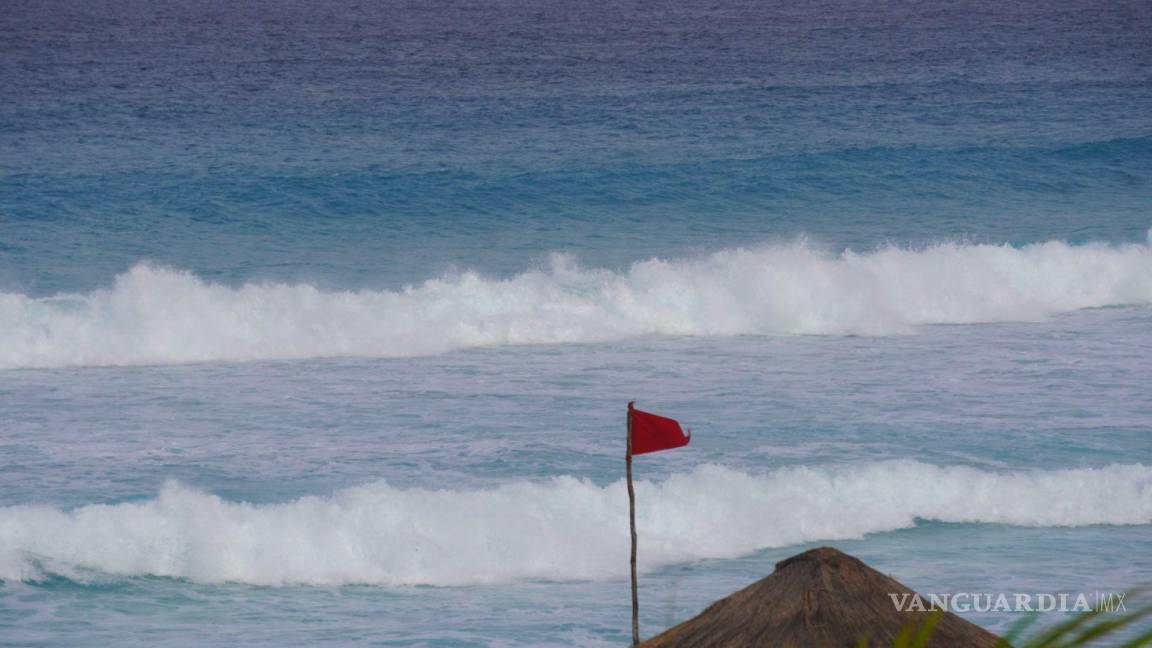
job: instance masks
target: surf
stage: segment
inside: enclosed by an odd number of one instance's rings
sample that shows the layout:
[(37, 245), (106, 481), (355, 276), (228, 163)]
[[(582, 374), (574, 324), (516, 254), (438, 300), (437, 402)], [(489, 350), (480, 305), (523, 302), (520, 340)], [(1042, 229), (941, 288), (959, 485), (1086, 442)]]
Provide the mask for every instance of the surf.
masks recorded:
[[(271, 505), (234, 501), (171, 481), (152, 499), (107, 505), (98, 503), (67, 510), (38, 504), (0, 507), (0, 579), (34, 581), (59, 575), (70, 578), (158, 576), (207, 583), (229, 582), (271, 586), (364, 584), (449, 586), (529, 580), (596, 580), (626, 577), (628, 548), (627, 501), (623, 480), (601, 485), (572, 475), (536, 481), (519, 480), (488, 488), (400, 488), (383, 481)], [(849, 465), (787, 468), (757, 474), (718, 465), (704, 465), (658, 482), (636, 482), (642, 571), (693, 560), (734, 558), (768, 548), (846, 539), (912, 527), (920, 520), (1025, 526), (1152, 525), (1152, 467), (1139, 464), (1074, 469), (998, 472), (960, 466), (939, 466), (908, 459)]]
[(435, 354), (461, 349), (506, 345), (592, 343), (648, 336), (831, 335), (889, 335), (910, 333), (925, 325), (1039, 320), (1083, 308), (1152, 304), (1152, 244), (1069, 243), (1053, 241), (1022, 246), (944, 243), (918, 248), (891, 245), (866, 252), (831, 252), (805, 241), (725, 250), (692, 258), (644, 260), (621, 270), (583, 267), (569, 256), (553, 255), (548, 265), (500, 279), (471, 271), (450, 273), (396, 290), (327, 291), (306, 283), (257, 282), (234, 286), (210, 282), (189, 271), (141, 263), (116, 278), (112, 286), (87, 293), (40, 297), (0, 292), (0, 368), (38, 368), (299, 359), (334, 356), (389, 357)]

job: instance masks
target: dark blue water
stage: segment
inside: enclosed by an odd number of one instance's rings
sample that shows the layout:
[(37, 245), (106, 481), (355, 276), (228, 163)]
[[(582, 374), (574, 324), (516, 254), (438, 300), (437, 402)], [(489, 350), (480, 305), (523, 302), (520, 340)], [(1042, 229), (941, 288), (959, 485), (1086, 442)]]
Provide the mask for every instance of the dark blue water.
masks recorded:
[(1146, 3), (1036, 2), (603, 3), (574, 8), (568, 3), (243, 3), (69, 2), (15, 3), (0, 16), (0, 168), (4, 172), (0, 206), (0, 288), (36, 295), (101, 286), (144, 257), (219, 279), (284, 278), (337, 286), (398, 286), (458, 265), (498, 273), (519, 272), (550, 250), (572, 251), (593, 265), (614, 266), (655, 255), (671, 256), (806, 234), (834, 247), (956, 239), (993, 242), (1142, 240), (1148, 228), (1152, 178), (1152, 13)]

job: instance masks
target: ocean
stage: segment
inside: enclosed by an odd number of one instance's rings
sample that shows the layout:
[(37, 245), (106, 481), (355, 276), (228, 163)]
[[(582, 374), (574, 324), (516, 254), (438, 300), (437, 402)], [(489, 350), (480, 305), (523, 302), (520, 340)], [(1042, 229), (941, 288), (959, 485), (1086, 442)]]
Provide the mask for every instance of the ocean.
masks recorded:
[[(771, 572), (776, 561), (814, 546), (835, 545), (921, 592), (1096, 593), (1152, 585), (1152, 5), (1142, 2), (633, 1), (605, 3), (516, 2), (11, 1), (0, 14), (0, 644), (7, 646), (620, 646), (630, 642), (627, 498), (623, 481), (626, 403), (678, 419), (694, 431), (689, 447), (636, 458), (641, 628), (649, 636)], [(1002, 632), (1026, 614), (976, 609), (962, 616)]]

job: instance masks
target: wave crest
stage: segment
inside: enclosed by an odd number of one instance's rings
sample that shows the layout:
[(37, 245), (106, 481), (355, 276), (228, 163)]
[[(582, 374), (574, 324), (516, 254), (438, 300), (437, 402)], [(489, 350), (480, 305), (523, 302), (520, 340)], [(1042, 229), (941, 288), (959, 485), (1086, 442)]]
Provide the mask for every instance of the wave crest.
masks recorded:
[(866, 253), (828, 254), (803, 243), (721, 251), (698, 259), (640, 261), (624, 272), (582, 268), (565, 256), (554, 256), (550, 267), (496, 280), (471, 272), (441, 277), (398, 291), (325, 292), (307, 284), (252, 283), (237, 287), (209, 283), (189, 272), (142, 264), (119, 276), (111, 288), (84, 294), (38, 298), (0, 292), (0, 368), (146, 364), (349, 356), (381, 357), (430, 354), (468, 347), (513, 344), (598, 342), (652, 334), (714, 336), (781, 334), (894, 334), (925, 324), (1033, 320), (1081, 308), (1152, 303), (1152, 244), (1069, 244), (1056, 241), (1026, 246), (941, 244), (922, 249), (889, 247)]
[[(569, 476), (538, 482), (515, 482), (487, 490), (401, 489), (379, 482), (345, 490), (326, 498), (311, 497), (269, 506), (232, 502), (172, 482), (154, 499), (145, 502), (86, 506), (68, 512), (45, 506), (0, 507), (0, 579), (39, 579), (47, 572), (74, 576), (86, 569), (122, 576), (149, 575), (184, 578), (200, 582), (238, 582), (264, 585), (411, 584), (452, 585), (531, 579), (600, 579), (626, 576), (628, 548), (626, 494), (622, 481), (603, 486)], [(913, 526), (916, 519), (1037, 526), (1128, 525), (1152, 523), (1152, 467), (1137, 464), (1038, 472), (996, 473), (964, 467), (942, 467), (906, 460), (827, 468), (787, 468), (759, 476), (711, 464), (657, 483), (637, 483), (641, 569), (694, 559), (735, 557), (766, 548), (848, 538)]]

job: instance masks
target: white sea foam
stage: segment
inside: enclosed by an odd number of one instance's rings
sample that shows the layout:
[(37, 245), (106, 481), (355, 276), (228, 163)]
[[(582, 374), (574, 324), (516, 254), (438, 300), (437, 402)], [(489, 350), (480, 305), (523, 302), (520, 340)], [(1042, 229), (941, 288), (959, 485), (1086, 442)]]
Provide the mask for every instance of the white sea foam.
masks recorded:
[(528, 271), (507, 279), (491, 279), (470, 272), (438, 278), (398, 291), (325, 292), (306, 284), (253, 283), (237, 287), (211, 284), (188, 272), (141, 264), (118, 277), (111, 288), (80, 295), (39, 298), (0, 292), (0, 368), (143, 364), (346, 356), (381, 357), (436, 353), (459, 348), (509, 344), (593, 342), (656, 334), (710, 336), (753, 334), (887, 334), (907, 332), (923, 324), (1034, 320), (1081, 308), (1152, 303), (1152, 245), (1044, 243), (1017, 248), (1009, 246), (942, 244), (920, 249), (889, 247), (866, 253), (826, 253), (804, 243), (722, 251), (696, 259), (640, 261), (624, 272), (582, 268), (566, 257), (555, 256), (549, 269)]
[[(46, 506), (0, 507), (0, 579), (38, 579), (48, 571), (76, 576), (90, 570), (116, 575), (150, 575), (185, 578), (201, 582), (237, 582), (259, 584), (467, 584), (529, 579), (600, 579), (626, 576), (628, 546), (626, 496), (621, 481), (605, 486), (567, 476), (539, 482), (515, 482), (489, 490), (399, 489), (380, 482), (339, 492), (328, 498), (310, 497), (274, 506), (236, 503), (170, 482), (154, 500), (64, 511)], [(908, 460), (822, 468), (788, 468), (759, 476), (711, 464), (657, 483), (637, 483), (640, 568), (696, 559), (734, 557), (764, 548), (859, 537), (864, 534), (911, 527), (917, 519), (1034, 526), (1133, 525), (1152, 523), (1152, 467), (1137, 464), (1037, 472), (996, 473), (963, 467), (942, 467)]]

